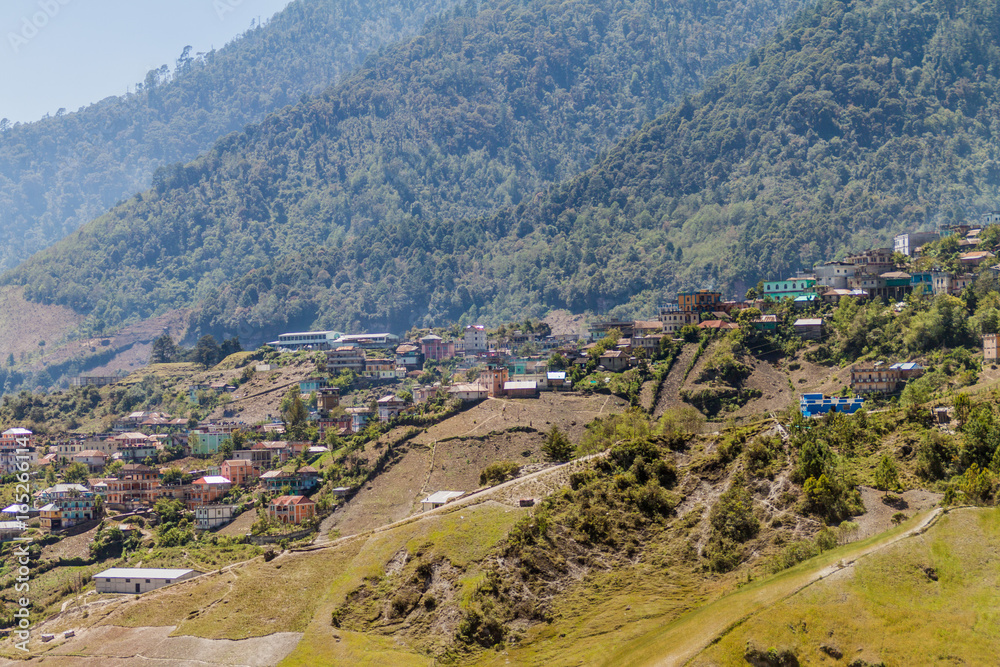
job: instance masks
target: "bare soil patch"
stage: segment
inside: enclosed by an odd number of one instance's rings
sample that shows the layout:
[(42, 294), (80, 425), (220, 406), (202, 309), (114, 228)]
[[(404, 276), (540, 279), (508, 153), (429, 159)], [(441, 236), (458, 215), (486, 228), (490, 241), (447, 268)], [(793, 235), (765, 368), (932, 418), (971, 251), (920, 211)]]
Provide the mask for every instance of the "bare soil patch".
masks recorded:
[(0, 312), (3, 316), (0, 320), (0, 349), (6, 354), (13, 354), (16, 361), (20, 361), (22, 355), (40, 352), (39, 342), (44, 340), (47, 347), (59, 343), (82, 322), (83, 316), (64, 306), (37, 304), (24, 300), (22, 287), (5, 287), (0, 290)]
[(586, 318), (584, 315), (575, 315), (566, 310), (554, 310), (541, 320), (549, 325), (553, 335), (576, 335), (582, 338), (586, 338), (588, 333), (587, 329)]
[(670, 408), (684, 404), (679, 394), (686, 371), (697, 351), (698, 346), (694, 344), (685, 344), (663, 383), (654, 413), (654, 417), (659, 417)]
[(495, 433), (502, 433), (516, 427), (525, 427), (547, 433), (555, 424), (575, 442), (582, 437), (586, 425), (599, 416), (622, 411), (627, 402), (611, 395), (547, 392), (534, 399), (503, 399), (491, 398), (441, 423), (431, 427), (424, 433), (415, 437), (413, 443), (430, 445), (441, 440), (460, 437), (480, 437)]
[(944, 495), (920, 489), (909, 490), (899, 494), (889, 494), (899, 500), (891, 502), (884, 501), (884, 493), (871, 487), (861, 486), (860, 490), (866, 513), (850, 519), (859, 525), (858, 538), (862, 539), (885, 531), (893, 526), (892, 518), (896, 513), (901, 512), (908, 518), (921, 511), (931, 509), (939, 505)]
[(93, 528), (83, 533), (65, 538), (53, 544), (47, 545), (42, 549), (42, 560), (52, 560), (82, 558), (87, 558), (90, 556), (89, 545), (96, 534), (98, 527), (94, 526)]
[(251, 508), (241, 514), (234, 520), (214, 533), (221, 536), (242, 536), (248, 534), (257, 517), (256, 511)]
[[(37, 650), (51, 645), (40, 657), (32, 659), (28, 663), (43, 663), (47, 665), (82, 665), (128, 667), (159, 662), (175, 665), (216, 665), (262, 667), (276, 664), (289, 654), (302, 637), (301, 633), (285, 632), (240, 640), (208, 639), (189, 636), (170, 636), (177, 626), (130, 628), (114, 626), (100, 626), (78, 630), (74, 638), (54, 640), (50, 645), (42, 644), (39, 637), (32, 640), (32, 647)], [(36, 637), (45, 631), (44, 627), (35, 633)], [(26, 664), (21, 662), (9, 662), (3, 664)]]
[[(217, 407), (209, 417), (216, 419), (237, 418), (248, 423), (256, 423), (280, 416), (280, 404), (289, 387), (308, 378), (311, 373), (317, 369), (312, 360), (302, 359), (295, 363), (280, 367), (272, 371), (254, 372), (250, 380), (239, 387), (232, 395), (229, 404)], [(203, 382), (222, 381), (229, 382), (243, 374), (243, 368), (228, 370), (213, 370), (197, 380)]]
[(431, 449), (427, 447), (412, 447), (402, 455), (401, 459), (365, 486), (344, 506), (338, 509), (325, 521), (321, 532), (325, 533), (330, 529), (340, 530), (341, 535), (350, 535), (370, 530), (406, 518), (419, 508), (419, 499), (427, 477), (431, 459)]

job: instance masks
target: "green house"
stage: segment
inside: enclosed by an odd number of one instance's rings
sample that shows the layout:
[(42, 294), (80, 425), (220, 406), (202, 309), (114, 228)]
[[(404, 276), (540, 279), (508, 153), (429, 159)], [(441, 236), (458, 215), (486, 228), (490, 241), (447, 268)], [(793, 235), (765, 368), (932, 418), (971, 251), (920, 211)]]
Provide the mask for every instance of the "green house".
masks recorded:
[(214, 454), (218, 452), (223, 442), (230, 440), (230, 435), (225, 433), (215, 432), (204, 432), (194, 431), (189, 434), (188, 443), (193, 456), (202, 457), (206, 457)]

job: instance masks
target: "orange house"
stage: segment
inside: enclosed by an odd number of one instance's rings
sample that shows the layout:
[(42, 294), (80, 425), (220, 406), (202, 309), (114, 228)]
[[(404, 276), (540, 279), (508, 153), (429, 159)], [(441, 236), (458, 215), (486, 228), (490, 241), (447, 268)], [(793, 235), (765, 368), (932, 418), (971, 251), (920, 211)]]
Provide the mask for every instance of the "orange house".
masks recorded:
[(188, 501), (188, 508), (215, 503), (226, 495), (233, 485), (230, 480), (223, 476), (206, 476), (195, 480), (192, 484), (191, 494)]
[(233, 485), (240, 486), (257, 477), (257, 473), (254, 469), (253, 464), (250, 460), (242, 459), (224, 460), (221, 466), (221, 476), (230, 480)]
[(268, 506), (268, 512), (270, 516), (284, 523), (300, 524), (303, 520), (316, 516), (316, 503), (305, 496), (297, 495), (295, 496), (281, 496), (271, 501)]

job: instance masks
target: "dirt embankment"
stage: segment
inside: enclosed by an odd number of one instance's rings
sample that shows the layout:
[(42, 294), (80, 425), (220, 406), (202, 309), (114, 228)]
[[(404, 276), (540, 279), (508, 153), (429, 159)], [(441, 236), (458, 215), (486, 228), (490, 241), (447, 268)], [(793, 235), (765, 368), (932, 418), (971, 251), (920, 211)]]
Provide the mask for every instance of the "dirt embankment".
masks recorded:
[[(611, 396), (546, 393), (535, 399), (489, 399), (416, 435), (400, 448), (398, 457), (386, 470), (364, 487), (343, 507), (335, 512), (324, 524), (324, 530), (336, 529), (342, 535), (350, 535), (403, 519), (421, 510), (420, 500), (437, 491), (473, 491), (480, 488), (479, 474), (488, 464), (503, 461), (512, 461), (521, 466), (538, 464), (544, 460), (541, 448), (547, 434), (555, 425), (575, 443), (583, 438), (586, 424), (601, 415), (620, 411), (624, 404), (622, 400)], [(364, 456), (370, 463), (385, 445), (381, 444), (366, 448)], [(393, 440), (404, 434), (405, 428), (387, 435), (384, 439)]]

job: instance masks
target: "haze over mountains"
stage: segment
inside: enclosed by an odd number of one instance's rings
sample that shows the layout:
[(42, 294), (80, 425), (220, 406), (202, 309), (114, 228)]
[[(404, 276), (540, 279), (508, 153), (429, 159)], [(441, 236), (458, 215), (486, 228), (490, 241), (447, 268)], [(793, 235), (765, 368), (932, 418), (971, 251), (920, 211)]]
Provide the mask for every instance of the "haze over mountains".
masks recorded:
[[(153, 189), (129, 201), (6, 278), (26, 285), (29, 299), (57, 302), (89, 314), (93, 332), (171, 308), (215, 299), (213, 291), (285, 255), (324, 247), (328, 253), (361, 234), (437, 219), (479, 216), (583, 170), (605, 146), (639, 126), (720, 68), (739, 59), (799, 3), (785, 1), (739, 3), (717, 8), (693, 1), (670, 6), (642, 1), (604, 1), (551, 6), (544, 2), (505, 2), (491, 8), (464, 8), (432, 22), (419, 38), (394, 46), (327, 94), (280, 112), (242, 134), (227, 138), (194, 163), (161, 171)], [(386, 257), (376, 249), (363, 260), (375, 273), (357, 276), (358, 285), (337, 283), (354, 294), (368, 284), (377, 292), (354, 308), (338, 308), (342, 322), (378, 322), (395, 327), (408, 325), (416, 296), (394, 295), (398, 308), (381, 295), (421, 281), (390, 272)], [(251, 325), (251, 330), (272, 332), (290, 324), (309, 325), (319, 310), (263, 285), (239, 295), (241, 314), (227, 314)], [(447, 249), (429, 241), (416, 249), (421, 258)], [(221, 334), (229, 322), (206, 323), (206, 329)]]
[(150, 72), (132, 95), (110, 97), (74, 113), (59, 115), (31, 123), (5, 125), (0, 132), (0, 269), (10, 269), (27, 256), (54, 243), (120, 201), (149, 186), (154, 171), (163, 165), (192, 159), (225, 134), (239, 130), (280, 107), (298, 102), (303, 94), (317, 94), (362, 63), (369, 54), (385, 45), (416, 33), (428, 18), (457, 3), (453, 0), (375, 0), (357, 3), (349, 0), (297, 0), (258, 29), (250, 30), (223, 48), (206, 54), (191, 53), (178, 41), (176, 63)]

